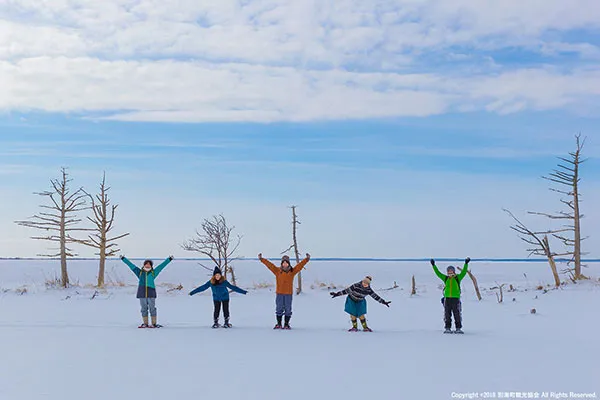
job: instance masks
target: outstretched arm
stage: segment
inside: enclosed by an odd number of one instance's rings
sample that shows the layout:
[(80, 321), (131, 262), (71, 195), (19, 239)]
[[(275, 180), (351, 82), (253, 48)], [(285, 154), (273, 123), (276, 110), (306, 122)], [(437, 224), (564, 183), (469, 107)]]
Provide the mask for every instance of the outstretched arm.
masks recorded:
[(386, 301), (383, 299), (378, 295), (371, 289), (370, 294), (371, 297), (380, 303), (389, 307), (389, 304), (392, 302), (390, 301)]
[(141, 269), (136, 266), (129, 260), (124, 256), (120, 256), (121, 260), (137, 275), (138, 275), (141, 273)]
[(431, 259), (430, 262), (436, 275), (443, 281), (445, 282), (447, 278), (447, 276), (441, 273), (437, 267), (434, 259)]
[(307, 253), (305, 258), (293, 268), (293, 275), (295, 275), (299, 273), (309, 261), (310, 259), (310, 254)]
[(155, 276), (159, 276), (158, 275), (174, 258), (173, 256), (169, 256), (167, 259), (160, 264), (154, 269), (155, 273)]
[(278, 268), (271, 262), (269, 260), (262, 257), (262, 253), (258, 255), (258, 257), (261, 263), (263, 263), (272, 273), (277, 274), (278, 270)]
[(191, 296), (195, 294), (200, 293), (206, 290), (210, 287), (211, 283), (210, 280), (206, 282), (206, 283), (191, 291), (189, 294)]
[(247, 294), (247, 291), (240, 288), (236, 286), (231, 284), (227, 281), (225, 281), (225, 283), (226, 287), (227, 287), (235, 292), (242, 294)]
[(336, 297), (348, 294), (351, 292), (353, 286), (357, 285), (355, 284), (352, 285), (341, 291), (337, 292), (330, 292), (330, 295), (335, 298)]
[(470, 261), (470, 259), (468, 256), (465, 260), (464, 266), (462, 270), (457, 277), (459, 281), (463, 281), (462, 280), (466, 275), (468, 272), (468, 265)]

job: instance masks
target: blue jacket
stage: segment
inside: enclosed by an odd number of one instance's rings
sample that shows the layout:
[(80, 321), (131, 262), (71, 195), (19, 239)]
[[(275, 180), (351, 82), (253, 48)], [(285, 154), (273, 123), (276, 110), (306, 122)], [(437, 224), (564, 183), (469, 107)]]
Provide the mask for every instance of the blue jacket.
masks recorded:
[(136, 297), (139, 298), (156, 298), (157, 296), (156, 292), (155, 279), (160, 273), (172, 260), (170, 257), (168, 258), (155, 268), (153, 268), (148, 272), (138, 267), (125, 257), (122, 257), (122, 261), (127, 265), (138, 278), (138, 289)]
[(229, 301), (229, 289), (242, 294), (246, 294), (248, 292), (238, 287), (231, 284), (223, 278), (218, 282), (216, 282), (212, 279), (207, 282), (201, 286), (191, 291), (189, 294), (191, 296), (195, 294), (200, 293), (206, 290), (210, 287), (212, 291), (213, 301)]

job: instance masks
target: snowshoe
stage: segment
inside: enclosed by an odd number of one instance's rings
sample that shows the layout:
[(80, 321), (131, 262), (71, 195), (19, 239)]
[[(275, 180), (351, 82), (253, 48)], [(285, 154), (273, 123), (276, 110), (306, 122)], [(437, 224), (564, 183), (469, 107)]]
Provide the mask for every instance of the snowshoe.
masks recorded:
[(458, 328), (460, 329), (457, 329), (453, 332), (456, 334), (463, 334), (465, 333), (461, 330), (463, 329)]
[(444, 332), (444, 334), (451, 334), (453, 333), (451, 329), (445, 329)]
[(149, 328), (149, 325), (144, 323), (142, 323), (142, 324), (137, 327), (139, 328)]
[(163, 326), (164, 325), (156, 324), (151, 327), (153, 328), (162, 328)]
[(232, 325), (229, 323), (227, 322), (221, 327), (226, 328), (232, 328)]
[(282, 328), (281, 324), (276, 324), (273, 329), (277, 330), (282, 329)]
[(292, 327), (288, 324), (285, 324), (283, 328), (285, 330), (290, 330), (291, 328)]
[(353, 327), (349, 329), (348, 332), (356, 332), (359, 330), (355, 327)]
[(215, 322), (212, 326), (213, 330), (215, 328), (219, 328), (220, 326), (218, 322)]
[(363, 332), (373, 332), (372, 329), (368, 327), (364, 327), (363, 330)]

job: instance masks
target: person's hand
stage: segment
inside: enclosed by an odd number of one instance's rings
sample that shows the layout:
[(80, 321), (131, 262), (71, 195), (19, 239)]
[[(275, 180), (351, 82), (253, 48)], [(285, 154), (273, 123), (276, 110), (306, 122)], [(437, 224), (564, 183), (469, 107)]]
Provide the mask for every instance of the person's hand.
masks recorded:
[(465, 264), (469, 264), (470, 260), (471, 261), (470, 257), (467, 257), (465, 260)]
[(330, 294), (332, 297), (333, 298), (338, 297), (339, 295), (338, 293), (334, 292), (330, 292)]
[(124, 255), (120, 255), (120, 259), (122, 260), (126, 257)]
[(306, 256), (307, 260), (310, 260), (311, 257), (309, 253), (306, 253)]
[(175, 259), (174, 258), (171, 254), (169, 257), (169, 258), (171, 261)]
[(384, 303), (383, 304), (387, 306), (389, 309), (389, 303), (390, 305), (391, 301), (384, 301)]
[(435, 266), (435, 261), (432, 257), (432, 259), (430, 259), (430, 264), (433, 266)]
[(258, 255), (258, 259), (261, 260), (263, 259), (262, 254), (263, 253), (259, 253)]

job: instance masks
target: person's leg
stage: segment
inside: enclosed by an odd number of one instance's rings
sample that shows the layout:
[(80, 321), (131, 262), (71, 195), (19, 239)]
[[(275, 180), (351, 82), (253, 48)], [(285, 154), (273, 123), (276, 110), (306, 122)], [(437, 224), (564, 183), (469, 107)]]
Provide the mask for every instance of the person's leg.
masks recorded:
[(225, 322), (227, 325), (229, 322), (230, 317), (229, 304), (229, 300), (226, 300), (222, 302)]
[(293, 295), (285, 295), (284, 306), (285, 322), (285, 326), (288, 327), (291, 319), (292, 313), (292, 307)]
[(156, 299), (157, 298), (148, 298), (148, 304), (149, 310), (151, 317), (153, 326), (158, 326), (157, 319)]
[(445, 298), (444, 301), (444, 317), (445, 329), (447, 330), (451, 329), (452, 322), (451, 315), (452, 307), (451, 303), (452, 303), (451, 298)]
[(140, 298), (139, 301), (140, 301), (142, 320), (143, 318), (143, 324), (148, 325), (148, 305), (147, 298)]
[(460, 299), (456, 299), (455, 306), (454, 304), (453, 311), (455, 326), (457, 330), (461, 330), (462, 328), (461, 304)]
[(218, 324), (219, 319), (220, 315), (221, 306), (221, 302), (215, 300), (214, 303), (214, 312), (213, 314), (214, 324)]
[(357, 329), (357, 317), (353, 315), (350, 316), (351, 320), (352, 326), (353, 329)]
[(277, 323), (276, 327), (281, 327), (282, 323), (282, 319), (284, 312), (284, 302), (283, 295), (279, 294), (276, 294), (276, 313)]

